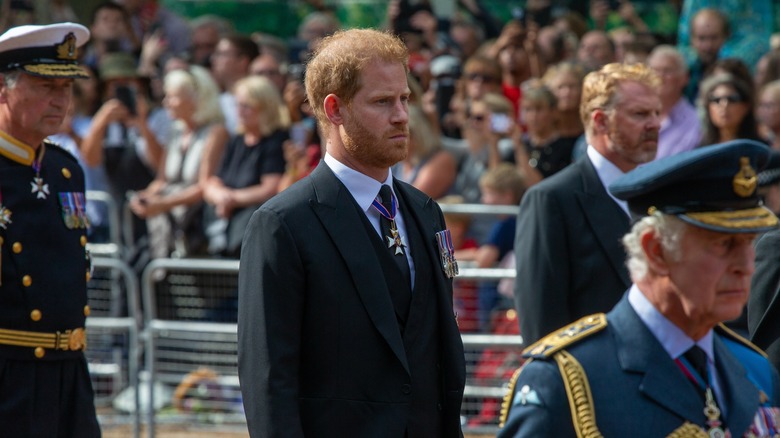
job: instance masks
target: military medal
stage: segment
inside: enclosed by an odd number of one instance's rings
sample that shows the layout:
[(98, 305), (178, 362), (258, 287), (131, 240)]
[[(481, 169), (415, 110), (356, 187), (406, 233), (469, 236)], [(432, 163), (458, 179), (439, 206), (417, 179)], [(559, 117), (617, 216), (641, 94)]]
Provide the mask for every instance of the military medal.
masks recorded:
[(720, 415), (720, 411), (714, 399), (711, 388), (707, 386), (705, 393), (705, 407), (703, 412), (707, 418), (707, 424), (708, 428), (707, 433), (710, 438), (726, 438), (726, 434), (721, 426)]
[(454, 254), (454, 250), (450, 230), (446, 229), (438, 232), (435, 235), (440, 254), (440, 258), (445, 275), (449, 278), (453, 278), (458, 275), (458, 264)]
[(35, 172), (35, 176), (31, 184), (31, 193), (36, 194), (36, 199), (46, 199), (49, 194), (50, 194), (48, 184), (45, 183), (40, 175), (42, 160), (45, 153), (45, 143), (42, 143), (40, 147), (40, 154), (37, 159), (32, 163), (32, 167)]
[(391, 211), (388, 211), (382, 203), (376, 197), (372, 202), (372, 206), (385, 218), (390, 222), (390, 236), (384, 236), (386, 240), (387, 248), (391, 248), (395, 247), (394, 255), (404, 255), (404, 250), (402, 249), (408, 246), (404, 238), (400, 234), (398, 230), (394, 219), (397, 213), (397, 201), (393, 196), (391, 199)]

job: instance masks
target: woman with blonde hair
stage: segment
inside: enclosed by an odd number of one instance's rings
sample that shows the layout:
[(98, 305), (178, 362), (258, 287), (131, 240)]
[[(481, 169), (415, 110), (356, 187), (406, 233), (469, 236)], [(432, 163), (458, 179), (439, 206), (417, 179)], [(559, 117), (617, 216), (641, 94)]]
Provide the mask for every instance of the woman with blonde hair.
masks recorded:
[(288, 133), (279, 111), (281, 97), (271, 81), (262, 76), (251, 76), (236, 82), (234, 89), (238, 111), (238, 121), (239, 133), (231, 138), (227, 146), (220, 166), (215, 175), (209, 178), (204, 187), (204, 199), (208, 203), (207, 220), (212, 219), (207, 229), (210, 253), (238, 258), (243, 232), (253, 211), (279, 191), (279, 183), (285, 170), (283, 144), (288, 137)]
[(146, 219), (149, 230), (150, 250), (152, 258), (167, 257), (173, 255), (180, 257), (203, 254), (205, 247), (205, 238), (202, 227), (202, 216), (203, 184), (215, 170), (228, 136), (219, 102), (219, 90), (208, 70), (199, 66), (191, 66), (186, 69), (171, 70), (164, 78), (164, 106), (174, 120), (174, 132), (156, 177), (147, 188), (134, 195), (130, 201), (130, 208), (138, 216)]

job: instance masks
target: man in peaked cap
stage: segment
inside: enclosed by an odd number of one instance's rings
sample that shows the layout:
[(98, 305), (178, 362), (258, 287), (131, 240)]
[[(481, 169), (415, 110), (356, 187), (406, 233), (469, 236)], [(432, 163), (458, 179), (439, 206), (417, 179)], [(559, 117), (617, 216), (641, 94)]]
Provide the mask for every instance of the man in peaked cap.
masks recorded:
[(779, 219), (759, 202), (756, 173), (765, 165), (770, 152), (766, 146), (744, 139), (682, 153), (646, 164), (624, 175), (609, 187), (614, 196), (627, 201), (632, 214), (643, 216), (623, 239), (633, 284), (610, 313), (589, 315), (530, 346), (524, 352), (527, 362), (513, 377), (511, 389), (505, 401), (501, 437), (666, 437), (740, 437), (777, 436), (780, 416), (780, 385), (777, 373), (762, 351), (720, 324), (738, 316), (747, 300), (754, 263), (753, 241), (759, 233), (776, 228)]
[(100, 433), (93, 400), (94, 396), (84, 352), (86, 345), (85, 319), (89, 312), (86, 284), (90, 274), (86, 232), (88, 225), (85, 210), (84, 175), (75, 158), (45, 138), (59, 131), (70, 105), (74, 78), (88, 77), (77, 62), (78, 50), (89, 38), (89, 31), (79, 24), (63, 23), (44, 26), (23, 26), (12, 28), (0, 36), (0, 435), (18, 437), (99, 437)]

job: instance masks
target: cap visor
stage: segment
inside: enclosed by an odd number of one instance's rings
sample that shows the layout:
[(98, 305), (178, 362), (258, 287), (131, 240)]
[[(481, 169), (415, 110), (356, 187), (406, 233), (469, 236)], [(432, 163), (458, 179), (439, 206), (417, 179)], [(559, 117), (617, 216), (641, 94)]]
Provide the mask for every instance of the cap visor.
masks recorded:
[(765, 232), (777, 228), (778, 222), (777, 216), (764, 206), (754, 208), (732, 211), (698, 212), (692, 212), (676, 215), (682, 220), (690, 224), (709, 230), (727, 233), (752, 233)]
[(75, 64), (60, 64), (47, 63), (43, 64), (30, 64), (24, 65), (20, 68), (23, 72), (36, 76), (54, 78), (83, 78), (85, 79), (90, 77), (86, 70), (82, 66)]

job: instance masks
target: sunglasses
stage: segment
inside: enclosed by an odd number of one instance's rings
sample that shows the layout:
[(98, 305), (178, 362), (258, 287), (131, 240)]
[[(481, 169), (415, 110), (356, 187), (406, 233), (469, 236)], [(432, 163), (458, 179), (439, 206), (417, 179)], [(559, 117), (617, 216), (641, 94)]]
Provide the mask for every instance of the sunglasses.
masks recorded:
[(743, 102), (744, 100), (740, 95), (734, 94), (729, 95), (721, 96), (710, 96), (708, 100), (710, 103), (721, 104), (724, 102), (731, 104)]

